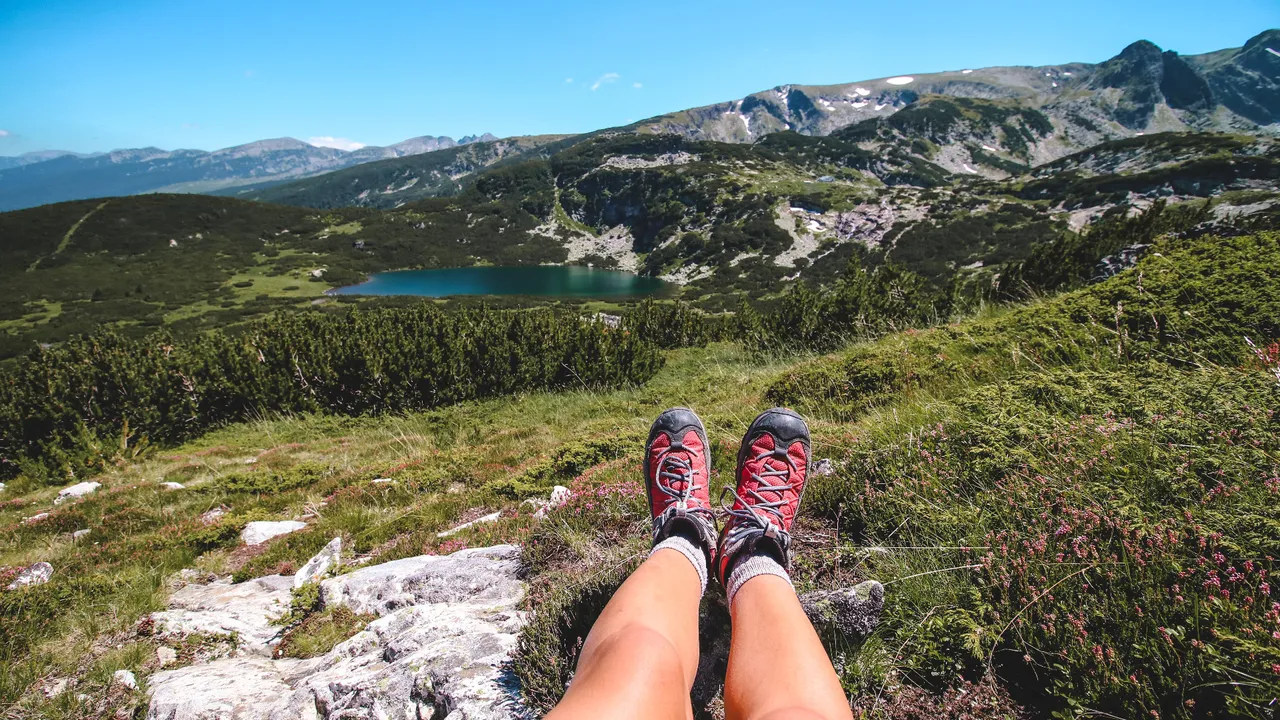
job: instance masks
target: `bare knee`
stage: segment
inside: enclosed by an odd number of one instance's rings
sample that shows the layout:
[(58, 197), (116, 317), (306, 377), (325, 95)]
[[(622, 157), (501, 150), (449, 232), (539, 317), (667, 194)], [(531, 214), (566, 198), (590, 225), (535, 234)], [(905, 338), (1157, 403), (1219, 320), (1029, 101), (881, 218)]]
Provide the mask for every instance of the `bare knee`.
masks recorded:
[(685, 670), (679, 648), (668, 637), (649, 626), (638, 623), (626, 623), (595, 643), (589, 643), (580, 659), (578, 670), (579, 674), (588, 670), (590, 666), (598, 663), (613, 664), (605, 658), (615, 658), (634, 669), (636, 675), (646, 675), (656, 679), (684, 681)]

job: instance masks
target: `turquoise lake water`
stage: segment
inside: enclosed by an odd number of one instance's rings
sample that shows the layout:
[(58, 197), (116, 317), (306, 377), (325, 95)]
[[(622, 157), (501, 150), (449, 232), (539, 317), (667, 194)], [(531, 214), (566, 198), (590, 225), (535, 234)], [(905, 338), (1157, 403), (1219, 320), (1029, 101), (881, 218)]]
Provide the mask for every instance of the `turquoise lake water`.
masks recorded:
[(644, 277), (630, 273), (575, 266), (520, 266), (516, 267), (482, 267), (397, 271), (373, 274), (365, 283), (331, 290), (331, 294), (352, 295), (406, 295), (430, 297), (441, 297), (455, 295), (526, 295), (568, 297), (635, 297), (660, 294), (670, 286), (658, 278)]

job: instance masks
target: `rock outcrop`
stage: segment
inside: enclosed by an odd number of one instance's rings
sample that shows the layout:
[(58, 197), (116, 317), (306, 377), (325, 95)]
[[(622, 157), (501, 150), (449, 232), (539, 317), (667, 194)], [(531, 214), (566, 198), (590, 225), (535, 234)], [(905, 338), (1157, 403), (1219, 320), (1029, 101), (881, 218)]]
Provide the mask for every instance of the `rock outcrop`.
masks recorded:
[(102, 485), (97, 482), (81, 482), (63, 489), (58, 494), (54, 501), (55, 506), (68, 500), (72, 500), (96, 492)]
[(305, 523), (298, 521), (257, 521), (247, 523), (241, 534), (242, 541), (247, 545), (258, 545), (278, 536), (298, 531), (306, 527)]
[(801, 597), (801, 603), (806, 613), (815, 626), (828, 627), (847, 637), (860, 638), (869, 635), (878, 624), (884, 605), (884, 587), (879, 581), (869, 580), (850, 588), (809, 593)]
[(327, 544), (318, 554), (314, 556), (299, 570), (295, 573), (292, 586), (296, 589), (310, 582), (320, 579), (340, 565), (340, 559), (342, 544), (341, 537), (336, 537)]
[[(306, 659), (271, 659), (262, 652), (272, 642), (243, 642), (232, 657), (153, 674), (148, 681), (151, 697), (148, 720), (317, 720), (321, 718), (374, 718), (390, 720), (506, 720), (525, 717), (514, 684), (503, 668), (525, 619), (516, 608), (526, 589), (519, 577), (519, 548), (507, 545), (458, 551), (448, 556), (414, 557), (362, 568), (320, 583), (325, 607), (345, 606), (358, 613), (378, 614), (377, 620), (321, 657)], [(155, 614), (156, 626), (172, 629), (180, 617), (190, 628), (239, 627), (260, 641), (276, 615), (282, 594), (286, 599), (293, 578), (278, 576), (212, 590), (189, 586), (175, 593), (170, 611)], [(223, 618), (215, 619), (214, 595), (242, 587)], [(192, 604), (198, 604), (206, 615), (201, 623), (189, 622)], [(253, 623), (246, 616), (252, 606), (259, 614)]]
[(19, 571), (6, 589), (13, 590), (23, 587), (47, 583), (53, 575), (53, 568), (48, 562), (37, 562)]

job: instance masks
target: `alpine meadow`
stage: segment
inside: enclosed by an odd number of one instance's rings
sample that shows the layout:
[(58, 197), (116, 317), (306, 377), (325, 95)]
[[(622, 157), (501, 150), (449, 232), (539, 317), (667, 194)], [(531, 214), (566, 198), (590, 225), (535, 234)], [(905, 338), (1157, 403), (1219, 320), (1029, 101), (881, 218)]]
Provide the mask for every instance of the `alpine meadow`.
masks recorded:
[[(812, 438), (806, 491), (791, 533), (789, 578), (858, 720), (1275, 719), (1280, 709), (1280, 480), (1280, 30), (1267, 30), (1230, 49), (1183, 55), (1141, 39), (1100, 63), (974, 68), (829, 85), (790, 85), (584, 133), (429, 136), (373, 147), (334, 138), (264, 140), (212, 152), (145, 148), (98, 153), (36, 152), (0, 158), (0, 662), (0, 718), (513, 720), (543, 717), (564, 699), (602, 609), (649, 556), (655, 535), (645, 435), (664, 408), (694, 408), (705, 427), (711, 497), (737, 481), (740, 436), (761, 410), (784, 406), (804, 415)], [(643, 277), (655, 291), (575, 294), (547, 279), (526, 294), (361, 294), (361, 282), (416, 272), (555, 268)], [(689, 701), (695, 719), (739, 717), (724, 685), (734, 618), (725, 588), (712, 580), (697, 611), (699, 659)]]

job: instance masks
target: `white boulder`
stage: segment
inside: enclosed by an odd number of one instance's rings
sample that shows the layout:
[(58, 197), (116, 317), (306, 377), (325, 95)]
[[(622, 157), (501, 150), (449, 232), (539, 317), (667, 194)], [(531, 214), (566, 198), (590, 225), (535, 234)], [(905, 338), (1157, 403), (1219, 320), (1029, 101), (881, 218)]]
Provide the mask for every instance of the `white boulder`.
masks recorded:
[(241, 534), (242, 541), (247, 545), (252, 546), (261, 544), (273, 538), (300, 530), (306, 527), (305, 523), (298, 521), (256, 521), (247, 523)]
[(128, 670), (118, 670), (113, 673), (113, 681), (127, 688), (136, 690), (138, 686), (134, 673)]
[(542, 519), (551, 511), (567, 504), (572, 495), (571, 491), (566, 487), (557, 485), (552, 490), (549, 500), (538, 509), (535, 513), (535, 519)]
[(159, 485), (163, 488), (167, 490), (181, 490), (186, 488), (183, 484), (176, 482), (164, 482)]
[(320, 579), (331, 570), (337, 568), (340, 564), (340, 556), (342, 544), (341, 537), (334, 537), (318, 554), (313, 557), (293, 576), (293, 587), (297, 589), (310, 582)]
[(421, 556), (367, 567), (320, 583), (325, 606), (346, 605), (356, 612), (380, 615), (377, 620), (321, 657), (305, 660), (267, 658), (260, 655), (244, 655), (157, 673), (148, 678), (151, 697), (147, 720), (210, 720), (214, 719), (313, 720), (332, 718), (515, 720), (528, 717), (503, 672), (525, 618), (517, 609), (526, 589), (519, 577), (519, 547), (505, 545), (459, 551), (447, 556)]
[(225, 579), (206, 585), (186, 585), (171, 595), (167, 610), (153, 613), (150, 617), (154, 624), (154, 634), (163, 640), (185, 637), (194, 634), (235, 638), (238, 653), (269, 656), (273, 650), (271, 642), (279, 633), (280, 627), (272, 624), (288, 612), (291, 602), (292, 578), (275, 575), (235, 584)]
[(60, 491), (54, 501), (55, 505), (60, 504), (68, 500), (77, 498), (94, 493), (101, 487), (101, 483), (89, 481), (90, 482), (81, 482), (63, 489)]
[(91, 533), (90, 529), (81, 529), (73, 532), (72, 535), (73, 540), (78, 540), (87, 536)]
[(8, 590), (14, 590), (22, 587), (45, 584), (52, 578), (53, 568), (48, 562), (37, 562), (21, 570), (6, 588)]

